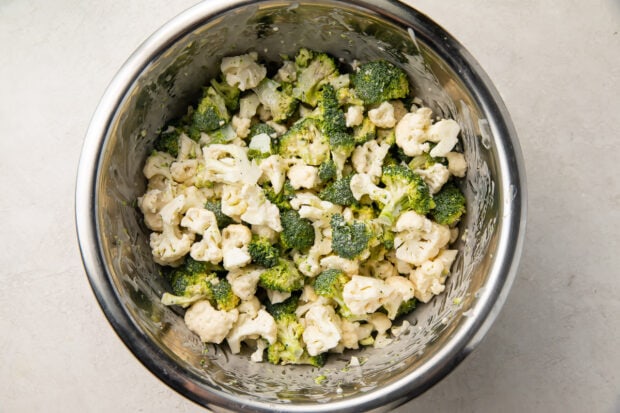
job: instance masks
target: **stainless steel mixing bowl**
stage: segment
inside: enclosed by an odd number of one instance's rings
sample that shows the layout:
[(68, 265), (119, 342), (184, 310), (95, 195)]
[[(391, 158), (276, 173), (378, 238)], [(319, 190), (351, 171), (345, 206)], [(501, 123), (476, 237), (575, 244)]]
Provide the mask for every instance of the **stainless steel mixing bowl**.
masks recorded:
[[(446, 375), (477, 345), (497, 315), (514, 278), (524, 237), (526, 196), (523, 166), (515, 132), (499, 95), (478, 64), (456, 40), (425, 16), (398, 2), (386, 0), (248, 1), (206, 1), (179, 15), (151, 36), (129, 59), (111, 83), (95, 113), (85, 140), (78, 173), (76, 197), (76, 221), (83, 261), (94, 292), (111, 325), (137, 358), (165, 383), (192, 400), (214, 410), (255, 411), (354, 412), (394, 406), (420, 394)], [(458, 246), (460, 251), (445, 292), (407, 317), (414, 327), (384, 350), (369, 348), (332, 356), (325, 369), (250, 363), (247, 355), (233, 356), (223, 347), (210, 346), (206, 352), (196, 336), (185, 327), (180, 310), (162, 306), (160, 296), (167, 289), (151, 257), (147, 234), (134, 200), (146, 190), (141, 170), (158, 128), (179, 115), (196, 99), (204, 82), (216, 73), (221, 57), (256, 50), (264, 59), (277, 61), (282, 53), (292, 55), (302, 46), (330, 53), (346, 61), (385, 58), (409, 72), (415, 93), (440, 116), (454, 117), (462, 127), (462, 142), (469, 168), (464, 187), (469, 202)], [(346, 367), (354, 354), (365, 361), (364, 365)], [(314, 382), (319, 374), (327, 377), (322, 383)]]

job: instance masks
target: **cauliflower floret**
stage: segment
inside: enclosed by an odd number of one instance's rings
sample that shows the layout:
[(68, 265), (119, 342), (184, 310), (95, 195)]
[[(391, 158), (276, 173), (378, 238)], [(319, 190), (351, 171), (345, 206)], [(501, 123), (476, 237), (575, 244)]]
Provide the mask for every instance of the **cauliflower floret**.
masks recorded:
[(306, 188), (310, 189), (316, 187), (320, 182), (318, 174), (318, 168), (313, 166), (302, 163), (294, 163), (289, 169), (287, 175), (294, 189)]
[(212, 307), (208, 301), (204, 300), (195, 303), (186, 311), (184, 319), (187, 326), (190, 330), (199, 335), (202, 342), (209, 343), (213, 343), (220, 344), (229, 333), (234, 324), (237, 320), (239, 315), (237, 309), (226, 311), (219, 311)]
[(353, 275), (350, 281), (346, 283), (343, 289), (343, 300), (352, 313), (357, 315), (361, 315), (373, 313), (385, 303), (386, 299), (390, 297), (393, 289), (382, 280), (370, 277), (366, 277), (357, 275)]
[(368, 323), (362, 324), (344, 319), (341, 320), (341, 339), (339, 345), (344, 349), (358, 349), (360, 341), (369, 338), (373, 330), (373, 325)]
[(408, 278), (398, 275), (392, 276), (385, 279), (385, 283), (392, 289), (392, 293), (384, 304), (384, 308), (388, 311), (388, 318), (391, 320), (395, 319), (398, 313), (399, 308), (401, 304), (413, 298), (415, 293), (415, 289), (413, 284)]
[(190, 256), (197, 261), (205, 261), (217, 264), (222, 261), (223, 257), (221, 247), (221, 235), (217, 225), (217, 221), (214, 213), (208, 210), (200, 208), (189, 208), (181, 221), (181, 226), (188, 228), (191, 232), (201, 235), (202, 239), (191, 246), (190, 252)]
[(278, 232), (282, 232), (280, 217), (280, 213), (278, 207), (269, 201), (262, 190), (257, 184), (252, 185), (245, 185), (241, 188), (240, 195), (245, 201), (247, 205), (246, 209), (239, 217), (244, 221), (253, 225), (265, 225)]
[(154, 151), (146, 160), (143, 170), (144, 176), (149, 180), (155, 176), (160, 175), (165, 177), (171, 180), (170, 168), (171, 164), (175, 161), (175, 158), (171, 155), (165, 152)]
[(185, 160), (177, 161), (173, 162), (170, 166), (170, 174), (172, 178), (177, 182), (182, 183), (193, 178), (196, 174), (198, 167), (198, 160), (194, 159), (187, 159)]
[(458, 141), (458, 135), (460, 131), (460, 127), (457, 122), (451, 119), (442, 119), (431, 126), (428, 130), (428, 140), (432, 142), (437, 142), (437, 145), (431, 149), (430, 154), (433, 157), (443, 157), (452, 150)]
[(251, 118), (246, 118), (235, 115), (232, 118), (232, 126), (237, 136), (241, 138), (246, 138), (250, 132)]
[(229, 271), (246, 265), (251, 262), (251, 257), (248, 252), (248, 244), (250, 243), (252, 236), (250, 229), (244, 225), (238, 224), (232, 224), (223, 229), (222, 234), (223, 265), (225, 269)]
[(190, 159), (194, 159), (202, 157), (202, 154), (200, 146), (197, 142), (191, 139), (183, 132), (179, 137), (177, 161), (180, 161)]
[(448, 180), (450, 177), (450, 173), (448, 167), (440, 163), (436, 163), (425, 169), (415, 169), (414, 172), (418, 173), (423, 179), (428, 186), (432, 195), (438, 192)]
[(338, 269), (342, 271), (347, 275), (351, 276), (359, 272), (359, 264), (357, 260), (349, 260), (345, 258), (335, 255), (328, 255), (320, 260), (320, 265), (323, 270), (330, 269)]
[(239, 223), (241, 220), (241, 215), (244, 214), (248, 207), (247, 201), (242, 196), (242, 185), (222, 185), (221, 206), (222, 213), (230, 217)]
[(279, 233), (276, 231), (265, 225), (252, 225), (251, 228), (252, 233), (260, 237), (268, 240), (272, 244), (278, 243), (279, 237)]
[(431, 124), (432, 109), (424, 107), (411, 113), (407, 113), (397, 124), (395, 130), (395, 137), (396, 143), (403, 151), (407, 156), (416, 156), (428, 151), (430, 146), (427, 142), (427, 130)]
[(379, 313), (374, 313), (369, 316), (368, 321), (374, 328), (377, 332), (373, 345), (376, 348), (383, 348), (392, 343), (393, 340), (388, 337), (387, 332), (390, 328), (392, 324), (389, 318), (385, 314)]
[(308, 192), (300, 192), (290, 202), (293, 209), (298, 210), (300, 216), (314, 222), (321, 221), (325, 224), (322, 226), (329, 226), (329, 222), (331, 215), (342, 212), (342, 207), (331, 203), (331, 202), (321, 200), (319, 197), (312, 193)]
[(178, 226), (180, 222), (180, 217), (185, 209), (186, 196), (182, 194), (176, 197), (161, 209), (160, 214), (162, 221), (163, 229), (162, 233), (153, 232), (150, 236), (150, 245), (155, 262), (164, 265), (172, 264), (176, 265), (180, 259), (189, 252), (195, 237), (193, 233), (182, 232)]
[(275, 193), (280, 193), (285, 182), (286, 172), (288, 167), (288, 163), (283, 158), (278, 155), (272, 155), (262, 160), (261, 159), (259, 166), (262, 172), (261, 179), (266, 179), (270, 181)]
[(390, 197), (390, 193), (385, 189), (379, 187), (373, 182), (376, 178), (367, 174), (361, 173), (352, 176), (350, 183), (350, 188), (353, 195), (356, 200), (360, 200), (364, 195), (368, 195), (372, 200), (384, 204), (388, 204)]
[(242, 183), (251, 185), (256, 184), (261, 174), (260, 168), (248, 160), (247, 155), (247, 149), (235, 144), (214, 144), (203, 147), (204, 162), (203, 167), (197, 174), (201, 181), (214, 182), (220, 182), (229, 184)]
[[(387, 260), (383, 259), (381, 260), (370, 260), (365, 263), (363, 268), (366, 273), (362, 273), (360, 269), (360, 275), (366, 275), (371, 276), (377, 278), (386, 279), (392, 276), (395, 276), (399, 274), (395, 266)], [(409, 272), (406, 273), (409, 274)]]
[(359, 105), (348, 106), (345, 116), (346, 127), (353, 127), (362, 124), (363, 120), (364, 106)]
[(239, 353), (241, 349), (241, 342), (247, 339), (254, 339), (263, 338), (271, 344), (275, 343), (277, 336), (277, 328), (276, 323), (272, 316), (264, 309), (260, 309), (255, 317), (244, 313), (240, 314), (237, 321), (232, 329), (226, 337), (227, 342), (233, 354)]
[(391, 128), (395, 126), (396, 120), (394, 114), (394, 108), (392, 104), (386, 101), (380, 104), (377, 108), (369, 110), (368, 115), (370, 121), (378, 127), (383, 128)]
[(450, 239), (450, 231), (448, 227), (443, 225), (437, 224), (413, 211), (405, 211), (398, 219), (394, 228), (397, 233), (394, 240), (397, 258), (408, 263), (418, 266), (433, 258), (439, 253), (440, 249), (446, 246)]
[(450, 152), (445, 155), (448, 161), (448, 169), (451, 174), (457, 177), (465, 177), (467, 169), (467, 164), (464, 156), (462, 153), (454, 152)]
[(390, 148), (390, 145), (386, 143), (378, 144), (377, 140), (371, 140), (361, 145), (356, 147), (352, 154), (351, 161), (355, 171), (361, 174), (365, 174), (369, 176), (374, 184), (377, 184), (382, 172), (383, 161)]
[(261, 65), (257, 63), (258, 55), (255, 51), (247, 54), (231, 57), (227, 57), (223, 58), (220, 68), (225, 77), (227, 83), (232, 86), (236, 86), (242, 91), (256, 87), (265, 77), (267, 72), (265, 66)]
[(250, 119), (256, 115), (258, 106), (259, 106), (260, 102), (258, 97), (255, 93), (251, 92), (246, 95), (240, 98), (239, 103), (240, 110), (239, 111), (239, 115), (241, 118)]
[(296, 66), (294, 61), (285, 61), (279, 69), (276, 76), (275, 80), (283, 82), (291, 82), (295, 81), (297, 77)]
[(427, 261), (413, 271), (410, 275), (410, 279), (415, 289), (415, 297), (419, 300), (424, 303), (428, 302), (433, 296), (442, 293), (445, 288), (444, 284), (445, 278), (443, 275), (443, 266), (441, 263), (434, 261)]
[(258, 339), (257, 341), (256, 339), (256, 350), (251, 354), (250, 359), (253, 362), (257, 362), (255, 363), (261, 362), (263, 361), (264, 353), (265, 349), (267, 349), (269, 344), (266, 340), (262, 339)]
[(290, 296), (291, 298), (291, 292), (282, 292), (274, 290), (269, 289), (265, 289), (269, 300), (272, 304), (276, 304), (281, 303), (288, 299)]
[(251, 266), (247, 266), (242, 268), (236, 268), (229, 271), (226, 277), (227, 280), (230, 284), (233, 293), (243, 300), (250, 300), (256, 292), (260, 275), (264, 270), (264, 269)]
[(325, 227), (323, 221), (315, 221), (313, 225), (315, 233), (315, 239), (313, 244), (306, 255), (299, 258), (296, 262), (301, 273), (309, 277), (313, 277), (319, 274), (322, 269), (320, 262), (321, 258), (331, 253), (332, 252), (331, 243), (332, 239), (331, 234), (331, 228)]
[(159, 211), (174, 198), (173, 194), (171, 190), (166, 191), (159, 189), (149, 189), (143, 196), (138, 198), (138, 205), (144, 216), (145, 223), (148, 228), (154, 231), (163, 231), (163, 222)]
[(305, 313), (305, 328), (302, 336), (305, 343), (307, 351), (310, 356), (315, 356), (331, 349), (337, 346), (341, 338), (340, 318), (336, 315), (334, 308), (330, 306), (320, 305), (314, 305)]
[(253, 295), (250, 299), (246, 300), (242, 300), (236, 308), (239, 312), (239, 314), (248, 314), (251, 318), (255, 318), (258, 314), (258, 311), (262, 308), (264, 308), (258, 298)]

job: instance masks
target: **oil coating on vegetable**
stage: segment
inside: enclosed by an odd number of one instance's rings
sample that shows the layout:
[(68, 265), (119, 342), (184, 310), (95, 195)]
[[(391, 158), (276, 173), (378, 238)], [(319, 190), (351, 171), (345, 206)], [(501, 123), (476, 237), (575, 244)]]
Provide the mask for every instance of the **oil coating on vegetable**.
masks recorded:
[(394, 63), (383, 60), (364, 62), (338, 62), (327, 53), (301, 48), (293, 59), (266, 63), (256, 52), (222, 58), (220, 73), (206, 84), (199, 99), (182, 118), (169, 121), (152, 139), (152, 150), (143, 167), (148, 187), (137, 203), (149, 231), (154, 261), (162, 266), (170, 288), (162, 297), (163, 304), (185, 308), (185, 324), (205, 342), (226, 346), (235, 355), (245, 346), (253, 350), (251, 361), (278, 364), (306, 364), (320, 369), (330, 353), (340, 353), (363, 346), (386, 347), (404, 329), (393, 322), (443, 291), (457, 252), (449, 245), (468, 206), (459, 185), (467, 170), (466, 160), (460, 151), (458, 123), (449, 119), (435, 120), (429, 108), (410, 103), (415, 96), (406, 73)]

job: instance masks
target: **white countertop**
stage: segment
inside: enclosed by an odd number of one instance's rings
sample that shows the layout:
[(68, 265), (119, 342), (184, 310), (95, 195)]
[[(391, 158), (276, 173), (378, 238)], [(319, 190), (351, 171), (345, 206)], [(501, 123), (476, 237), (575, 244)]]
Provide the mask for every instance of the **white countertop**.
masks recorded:
[[(504, 0), (500, 1), (420, 0), (409, 2), (438, 22), (463, 43), (488, 73), (505, 100), (519, 134), (527, 171), (529, 194), (529, 218), (526, 244), (518, 276), (502, 313), (482, 344), (452, 373), (438, 385), (397, 411), (520, 412), (616, 412), (620, 411), (620, 250), (617, 233), (620, 221), (620, 2), (616, 0), (567, 1)], [(95, 300), (82, 267), (74, 229), (74, 182), (82, 141), (91, 116), (109, 81), (130, 53), (162, 23), (193, 4), (194, 0), (150, 0), (85, 2), (80, 0), (5, 0), (0, 3), (0, 188), (1, 236), (0, 332), (0, 412), (137, 412), (202, 412), (201, 408), (175, 393), (143, 367), (113, 332)]]

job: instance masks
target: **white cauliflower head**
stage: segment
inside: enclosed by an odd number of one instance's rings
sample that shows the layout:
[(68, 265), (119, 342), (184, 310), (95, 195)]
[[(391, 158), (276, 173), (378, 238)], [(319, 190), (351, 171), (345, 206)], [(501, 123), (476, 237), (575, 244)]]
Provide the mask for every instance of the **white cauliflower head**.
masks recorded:
[(176, 197), (162, 208), (159, 213), (162, 219), (163, 230), (161, 233), (153, 232), (150, 236), (150, 245), (155, 262), (164, 265), (175, 265), (189, 252), (195, 237), (194, 233), (183, 232), (178, 226), (180, 222), (182, 214), (186, 208), (186, 196), (182, 194)]
[(426, 168), (422, 168), (413, 170), (418, 174), (419, 174), (428, 186), (431, 194), (436, 194), (450, 178), (450, 173), (448, 167), (440, 163), (436, 163)]
[(420, 215), (413, 211), (407, 211), (400, 215), (396, 223), (394, 228), (397, 233), (394, 240), (397, 258), (407, 263), (418, 266), (433, 258), (439, 253), (440, 249), (445, 247), (449, 243), (450, 237), (450, 229), (446, 226), (438, 224)]
[(433, 157), (443, 157), (452, 150), (458, 141), (458, 135), (460, 131), (460, 127), (456, 121), (451, 119), (442, 119), (431, 126), (428, 130), (428, 140), (432, 142), (437, 142), (437, 145), (431, 149), (430, 154)]
[(385, 283), (392, 289), (392, 293), (384, 304), (384, 308), (388, 311), (387, 315), (390, 320), (394, 320), (398, 314), (398, 311), (402, 303), (414, 298), (415, 290), (413, 283), (407, 278), (399, 275), (391, 276), (385, 279)]
[(283, 158), (278, 155), (272, 155), (260, 161), (259, 166), (262, 172), (262, 178), (270, 181), (275, 193), (279, 193), (281, 191), (285, 181), (288, 164)]
[(199, 335), (202, 342), (220, 344), (231, 330), (239, 315), (238, 311), (235, 309), (228, 311), (221, 311), (214, 309), (208, 301), (204, 300), (195, 303), (187, 310), (184, 317), (185, 323), (190, 330)]
[(177, 182), (182, 183), (191, 179), (195, 176), (198, 168), (199, 163), (197, 159), (187, 159), (185, 160), (177, 161), (173, 162), (170, 166), (170, 174), (172, 178)]
[(364, 195), (368, 195), (370, 199), (383, 204), (388, 203), (391, 197), (389, 191), (383, 188), (378, 187), (375, 183), (376, 177), (363, 173), (359, 173), (352, 176), (350, 183), (350, 188), (352, 193), (356, 200), (360, 200)]
[(343, 300), (352, 313), (358, 315), (363, 315), (373, 313), (381, 307), (392, 293), (392, 288), (380, 279), (369, 277), (354, 275), (345, 285), (343, 289)]
[(458, 251), (444, 249), (439, 253), (435, 259), (424, 263), (410, 273), (409, 278), (415, 290), (415, 297), (422, 302), (427, 303), (433, 296), (442, 293), (445, 288), (444, 283), (450, 271), (450, 268), (457, 255)]
[(232, 86), (236, 86), (242, 91), (256, 87), (265, 76), (267, 72), (265, 66), (261, 65), (257, 63), (258, 55), (255, 51), (247, 54), (231, 57), (227, 57), (223, 58), (220, 68), (225, 77), (227, 83)]
[(146, 160), (145, 164), (143, 168), (143, 173), (145, 177), (149, 180), (155, 176), (160, 175), (165, 177), (171, 180), (170, 168), (171, 164), (175, 161), (175, 158), (171, 155), (165, 152), (154, 151)]
[(353, 105), (348, 107), (345, 113), (345, 121), (347, 127), (353, 127), (362, 124), (364, 116), (363, 117), (364, 111), (364, 107), (360, 105)]
[(377, 184), (382, 172), (383, 161), (390, 148), (390, 145), (386, 143), (379, 144), (376, 140), (370, 140), (361, 145), (356, 147), (352, 154), (351, 159), (352, 164), (355, 170), (359, 174), (364, 174), (369, 176), (374, 184)]
[(197, 261), (205, 261), (217, 264), (222, 261), (223, 257), (221, 247), (221, 236), (214, 213), (205, 209), (192, 207), (188, 209), (181, 221), (181, 225), (194, 233), (202, 236), (202, 239), (191, 246), (190, 252), (190, 256)]
[(329, 226), (329, 222), (331, 215), (342, 212), (342, 207), (320, 199), (319, 197), (309, 192), (299, 192), (290, 202), (293, 209), (298, 210), (300, 217), (308, 219), (313, 222), (320, 221), (326, 226)]
[(244, 183), (245, 184), (256, 184), (261, 174), (260, 168), (248, 160), (247, 155), (247, 149), (235, 144), (213, 144), (203, 147), (204, 164), (198, 172), (197, 177), (200, 181), (213, 182), (220, 182), (228, 184)]
[(465, 177), (467, 170), (467, 164), (465, 158), (463, 154), (458, 152), (450, 152), (445, 155), (448, 161), (448, 169), (451, 174), (457, 177)]
[(430, 147), (427, 142), (427, 131), (431, 124), (431, 118), (432, 112), (430, 108), (422, 107), (414, 112), (408, 113), (397, 123), (395, 130), (395, 137), (396, 143), (403, 151), (407, 156), (416, 156), (428, 151)]
[(237, 222), (241, 222), (241, 215), (243, 215), (247, 209), (248, 205), (246, 200), (242, 197), (242, 185), (222, 185), (221, 206), (222, 213), (230, 217)]
[(251, 92), (246, 95), (240, 98), (239, 103), (239, 115), (241, 118), (250, 119), (256, 115), (258, 106), (260, 105), (260, 101), (258, 97), (255, 93)]
[(248, 246), (251, 240), (252, 236), (250, 229), (244, 225), (238, 224), (234, 224), (228, 226), (222, 230), (222, 239), (223, 265), (225, 269), (229, 271), (246, 265), (251, 262), (251, 257), (248, 252)]
[(247, 206), (245, 210), (239, 217), (244, 221), (253, 225), (265, 225), (277, 232), (281, 232), (282, 228), (280, 218), (280, 213), (278, 207), (269, 201), (262, 190), (257, 184), (252, 185), (243, 185), (240, 192), (240, 196), (246, 202)]
[(236, 268), (229, 271), (226, 277), (231, 286), (232, 292), (242, 300), (250, 300), (256, 292), (260, 275), (264, 270), (264, 269), (252, 266), (246, 266), (241, 268)]
[(393, 105), (390, 102), (384, 101), (376, 108), (372, 109), (368, 111), (368, 116), (371, 122), (378, 127), (383, 128), (391, 128), (395, 126), (396, 122)]
[(260, 309), (254, 318), (250, 314), (244, 313), (240, 314), (237, 321), (232, 329), (226, 337), (227, 342), (233, 354), (239, 353), (241, 349), (241, 342), (247, 339), (255, 339), (262, 338), (266, 340), (271, 344), (275, 343), (277, 336), (277, 328), (276, 323), (272, 316), (264, 309)]
[(169, 190), (153, 189), (149, 189), (143, 196), (138, 198), (138, 205), (144, 216), (145, 223), (148, 228), (154, 231), (163, 231), (163, 222), (159, 211), (174, 198), (173, 191)]
[(305, 313), (305, 328), (302, 336), (305, 343), (307, 351), (310, 356), (315, 356), (331, 349), (337, 346), (341, 338), (340, 318), (337, 316), (333, 307), (325, 305), (314, 305)]
[(307, 165), (301, 162), (296, 162), (288, 168), (287, 175), (293, 188), (296, 189), (305, 188), (310, 189), (316, 187), (320, 182), (318, 174), (318, 167)]

